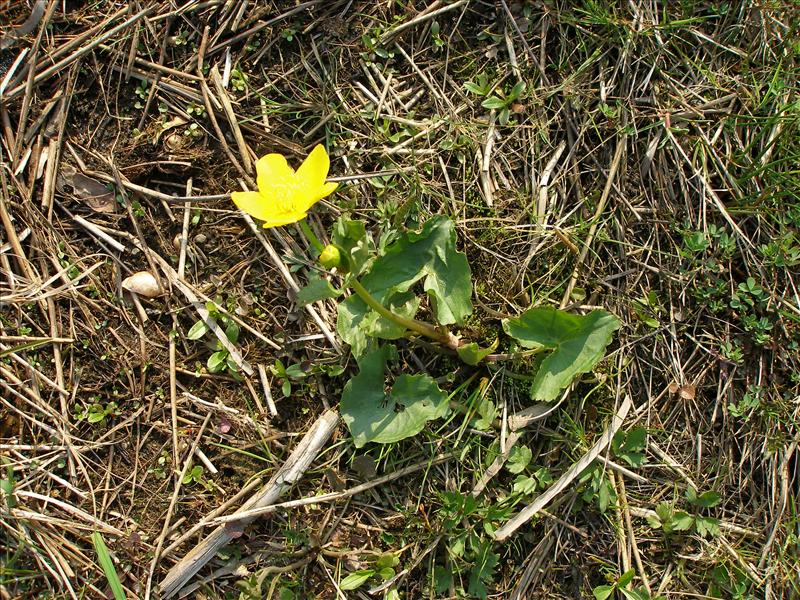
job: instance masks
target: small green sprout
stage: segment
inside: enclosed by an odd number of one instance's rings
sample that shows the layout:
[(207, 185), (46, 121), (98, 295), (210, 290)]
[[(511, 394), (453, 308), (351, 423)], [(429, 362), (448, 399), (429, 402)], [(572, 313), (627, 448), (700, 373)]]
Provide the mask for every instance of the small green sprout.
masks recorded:
[(507, 94), (503, 94), (501, 90), (494, 90), (498, 95), (489, 96), (480, 104), (485, 108), (499, 111), (498, 116), (498, 122), (504, 127), (509, 121), (510, 116), (514, 103), (523, 95), (527, 84), (523, 81), (519, 81)]
[[(215, 339), (213, 346), (214, 351), (208, 359), (206, 365), (209, 373), (219, 373), (226, 370), (234, 378), (239, 378), (238, 367), (227, 350), (219, 340)], [(238, 343), (240, 332), (239, 325), (227, 315), (221, 312), (217, 304), (210, 300), (205, 304), (210, 318), (220, 323), (229, 342), (234, 345)], [(201, 340), (210, 330), (206, 321), (201, 319), (194, 324), (186, 335), (189, 340)]]

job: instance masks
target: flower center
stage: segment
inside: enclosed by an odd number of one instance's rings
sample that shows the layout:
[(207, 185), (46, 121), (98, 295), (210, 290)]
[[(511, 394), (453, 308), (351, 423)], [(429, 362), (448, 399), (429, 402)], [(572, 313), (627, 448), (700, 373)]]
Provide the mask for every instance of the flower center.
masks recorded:
[(277, 212), (281, 214), (294, 214), (296, 212), (296, 207), (299, 194), (299, 186), (295, 180), (284, 181), (274, 184), (275, 201)]

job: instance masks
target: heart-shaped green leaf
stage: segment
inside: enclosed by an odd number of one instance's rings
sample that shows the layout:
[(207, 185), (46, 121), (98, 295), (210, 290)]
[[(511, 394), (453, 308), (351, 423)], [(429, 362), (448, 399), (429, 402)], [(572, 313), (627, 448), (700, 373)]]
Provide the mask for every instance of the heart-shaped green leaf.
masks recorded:
[[(419, 303), (412, 302), (411, 287), (420, 280), (431, 301), (431, 307), (438, 324), (462, 323), (472, 311), (471, 297), (472, 287), (470, 269), (465, 255), (455, 249), (456, 235), (453, 221), (443, 215), (427, 220), (420, 232), (409, 232), (401, 236), (387, 248), (385, 254), (376, 259), (367, 274), (361, 279), (361, 283), (377, 301), (408, 317), (414, 317)], [(367, 319), (371, 311), (360, 297), (353, 295), (340, 304), (337, 322), (337, 330), (344, 341), (350, 344), (354, 355), (359, 356), (366, 347), (366, 336), (395, 339), (405, 332), (376, 314)]]
[(342, 417), (353, 435), (355, 446), (360, 448), (369, 442), (390, 443), (418, 434), (428, 421), (444, 416), (448, 410), (448, 396), (438, 388), (433, 379), (426, 375), (402, 375), (398, 377), (390, 393), (386, 394), (384, 387), (385, 362), (395, 353), (393, 346), (384, 346), (365, 355), (358, 361), (360, 372), (345, 385), (340, 406)]
[[(337, 331), (344, 341), (351, 346), (351, 352), (356, 357), (361, 356), (368, 346), (368, 336), (384, 339), (397, 339), (403, 337), (406, 329), (370, 310), (358, 296), (352, 296), (339, 304), (337, 319)], [(410, 318), (416, 314), (419, 306), (419, 299), (410, 292), (396, 295), (385, 306), (398, 315)]]
[(523, 347), (534, 349), (552, 349), (552, 353), (543, 360), (532, 384), (531, 393), (534, 399), (547, 401), (555, 399), (561, 391), (571, 383), (576, 375), (588, 372), (603, 358), (606, 348), (620, 324), (615, 316), (603, 310), (596, 310), (584, 316), (571, 314), (551, 307), (538, 307), (530, 309), (518, 317), (504, 320), (502, 324), (505, 332), (519, 341)]

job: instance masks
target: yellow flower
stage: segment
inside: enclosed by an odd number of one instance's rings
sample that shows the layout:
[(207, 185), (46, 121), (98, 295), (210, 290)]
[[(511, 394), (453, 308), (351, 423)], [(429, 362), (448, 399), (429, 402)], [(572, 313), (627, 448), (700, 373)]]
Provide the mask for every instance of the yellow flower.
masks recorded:
[(330, 164), (329, 158), (323, 146), (317, 145), (296, 171), (289, 166), (284, 156), (279, 154), (269, 154), (259, 159), (256, 166), (258, 192), (233, 192), (230, 196), (239, 209), (263, 222), (263, 228), (282, 226), (302, 220), (307, 216), (307, 212), (316, 202), (329, 195), (337, 188), (338, 183), (325, 183)]

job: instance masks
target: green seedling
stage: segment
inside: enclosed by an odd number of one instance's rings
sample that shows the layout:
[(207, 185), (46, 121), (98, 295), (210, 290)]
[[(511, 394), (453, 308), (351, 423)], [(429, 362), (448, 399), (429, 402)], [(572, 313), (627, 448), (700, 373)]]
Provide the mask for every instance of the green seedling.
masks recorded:
[(498, 114), (498, 122), (504, 126), (508, 123), (513, 105), (524, 93), (526, 88), (526, 83), (520, 80), (506, 95), (499, 89), (495, 90), (496, 95), (489, 96), (480, 104), (485, 108), (499, 111)]
[(231, 69), (230, 84), (231, 88), (235, 91), (241, 93), (247, 91), (249, 78), (247, 74), (237, 68)]
[(81, 421), (85, 420), (91, 424), (102, 423), (110, 415), (114, 415), (118, 414), (118, 407), (116, 402), (109, 402), (104, 405), (99, 402), (95, 402), (87, 406), (76, 407), (74, 415), (77, 421)]
[[(655, 514), (647, 518), (649, 525), (655, 529), (660, 529), (667, 539), (677, 532), (694, 531), (702, 537), (715, 537), (719, 535), (720, 531), (718, 519), (690, 513), (686, 511), (676, 509), (674, 505), (667, 502), (661, 502), (656, 506)], [(712, 508), (720, 503), (721, 497), (717, 492), (707, 491), (699, 495), (695, 489), (690, 487), (686, 489), (685, 497), (688, 503), (697, 510)]]
[(286, 42), (292, 42), (297, 33), (297, 30), (291, 27), (288, 27), (282, 30), (281, 35)]
[(284, 397), (289, 397), (292, 393), (292, 383), (299, 383), (306, 379), (311, 371), (311, 364), (293, 364), (285, 367), (282, 361), (276, 359), (275, 363), (270, 368), (271, 372), (278, 378), (281, 385), (281, 389)]
[(359, 570), (350, 574), (342, 580), (339, 584), (340, 589), (344, 591), (351, 591), (359, 588), (372, 579), (380, 581), (386, 581), (395, 576), (395, 568), (399, 563), (399, 557), (394, 553), (389, 552), (383, 554), (377, 558), (371, 568)]
[(441, 38), (440, 33), (440, 24), (435, 19), (431, 24), (430, 28), (431, 38), (433, 42), (433, 47), (434, 51), (438, 51), (445, 46), (445, 41)]
[[(239, 378), (238, 366), (231, 357), (228, 351), (215, 336), (212, 347), (214, 351), (207, 360), (206, 367), (210, 373), (218, 373), (225, 371), (235, 378)], [(210, 301), (205, 304), (209, 315), (208, 318), (214, 320), (224, 328), (225, 334), (229, 342), (234, 345), (238, 343), (240, 332), (238, 324), (225, 314), (221, 312), (218, 305), (214, 301)], [(187, 333), (187, 338), (191, 340), (200, 340), (211, 331), (206, 320), (201, 319), (196, 322)]]
[(139, 84), (134, 90), (135, 94), (138, 98), (134, 104), (134, 107), (138, 109), (143, 109), (145, 105), (144, 103), (148, 97), (148, 83), (145, 79), (139, 83)]
[(635, 570), (631, 569), (623, 574), (613, 583), (609, 585), (602, 585), (598, 586), (593, 589), (593, 595), (596, 600), (607, 600), (613, 597), (617, 593), (627, 600), (659, 600), (659, 598), (652, 597), (645, 587), (642, 587), (629, 589), (629, 586), (632, 582), (635, 576)]
[(213, 490), (214, 484), (204, 477), (204, 470), (202, 466), (198, 465), (195, 465), (185, 473), (181, 481), (182, 485), (190, 485), (194, 483), (200, 484), (209, 491)]

